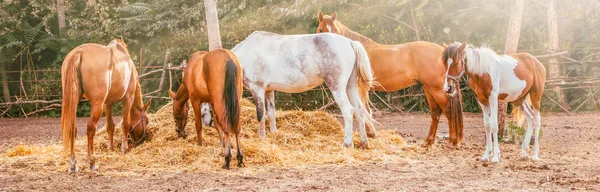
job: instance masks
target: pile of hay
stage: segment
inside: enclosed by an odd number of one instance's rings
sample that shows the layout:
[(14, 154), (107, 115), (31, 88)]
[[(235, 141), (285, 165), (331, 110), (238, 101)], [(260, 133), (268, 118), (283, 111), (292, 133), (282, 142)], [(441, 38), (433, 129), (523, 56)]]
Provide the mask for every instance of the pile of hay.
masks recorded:
[[(343, 149), (341, 145), (343, 138), (343, 128), (337, 119), (330, 114), (322, 111), (278, 111), (277, 116), (278, 131), (274, 133), (267, 133), (266, 139), (258, 139), (257, 130), (258, 123), (256, 119), (255, 106), (245, 98), (242, 103), (242, 113), (241, 117), (242, 131), (242, 148), (245, 158), (246, 170), (258, 170), (273, 167), (293, 167), (329, 164), (357, 164), (379, 162), (396, 162), (402, 159), (403, 138), (394, 130), (379, 130), (377, 139), (370, 139), (370, 149), (366, 150), (352, 149)], [(188, 135), (187, 139), (178, 138), (172, 115), (172, 104), (167, 104), (154, 114), (149, 115), (150, 119), (150, 127), (154, 134), (152, 140), (132, 149), (126, 154), (120, 154), (120, 138), (121, 132), (118, 123), (115, 132), (115, 150), (109, 152), (106, 131), (99, 131), (95, 138), (95, 156), (101, 172), (118, 174), (160, 172), (181, 172), (220, 171), (223, 161), (223, 152), (215, 129), (210, 127), (204, 127), (204, 142), (202, 147), (195, 144), (195, 131), (192, 111), (186, 129)], [(45, 145), (19, 145), (8, 150), (4, 154), (0, 154), (0, 162), (8, 170), (24, 170), (38, 172), (65, 172), (68, 167), (67, 160), (62, 157), (62, 147), (60, 143)], [(89, 171), (89, 166), (87, 162), (87, 137), (82, 137), (77, 140), (76, 154), (80, 171)], [(354, 139), (355, 145), (358, 146), (359, 135), (355, 132)], [(233, 170), (237, 162), (233, 157), (232, 166)]]

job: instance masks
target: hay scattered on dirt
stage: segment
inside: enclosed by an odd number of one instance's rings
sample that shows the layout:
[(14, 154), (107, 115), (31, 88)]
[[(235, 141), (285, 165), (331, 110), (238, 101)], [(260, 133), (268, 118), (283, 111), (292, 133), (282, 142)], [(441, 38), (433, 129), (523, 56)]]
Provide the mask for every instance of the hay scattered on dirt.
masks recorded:
[[(255, 106), (245, 98), (242, 103), (242, 136), (241, 140), (246, 166), (243, 170), (258, 170), (270, 167), (295, 167), (312, 165), (335, 164), (357, 164), (377, 162), (396, 162), (402, 159), (403, 138), (395, 131), (389, 130), (379, 130), (377, 139), (370, 139), (370, 150), (350, 149), (342, 149), (343, 129), (338, 120), (330, 114), (322, 111), (278, 111), (277, 118), (278, 131), (274, 133), (267, 133), (267, 139), (258, 139), (257, 130), (258, 123), (256, 119)], [(120, 151), (120, 122), (115, 130), (115, 148), (112, 152), (108, 150), (107, 133), (103, 130), (98, 132), (95, 138), (95, 156), (101, 172), (117, 174), (159, 172), (182, 172), (219, 171), (223, 161), (223, 150), (214, 128), (204, 126), (204, 142), (202, 147), (195, 144), (195, 132), (192, 111), (186, 129), (188, 135), (187, 139), (178, 138), (176, 133), (172, 115), (172, 104), (167, 104), (154, 114), (150, 115), (150, 127), (154, 133), (152, 140), (132, 149), (124, 156)], [(67, 160), (62, 158), (62, 145), (58, 143), (46, 145), (19, 145), (7, 150), (4, 154), (0, 154), (0, 162), (8, 170), (23, 170), (38, 172), (65, 172), (68, 167)], [(80, 171), (89, 171), (87, 160), (87, 137), (82, 137), (77, 140), (76, 154)], [(355, 133), (354, 138), (355, 145), (358, 146), (359, 135)], [(232, 169), (237, 164), (235, 158), (232, 162)]]

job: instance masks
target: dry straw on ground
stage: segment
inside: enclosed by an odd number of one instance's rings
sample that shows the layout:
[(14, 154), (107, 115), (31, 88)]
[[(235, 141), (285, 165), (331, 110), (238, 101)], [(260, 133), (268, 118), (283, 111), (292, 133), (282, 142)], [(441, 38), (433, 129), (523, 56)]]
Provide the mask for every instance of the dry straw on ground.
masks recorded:
[[(378, 130), (378, 138), (369, 140), (371, 149), (366, 150), (354, 149), (341, 149), (343, 134), (342, 126), (337, 119), (330, 114), (322, 111), (278, 111), (277, 118), (278, 131), (274, 133), (268, 133), (266, 139), (258, 139), (257, 134), (257, 122), (254, 104), (244, 99), (242, 103), (242, 110), (241, 121), (243, 130), (241, 139), (246, 165), (242, 170), (247, 171), (265, 170), (270, 167), (299, 167), (313, 165), (336, 164), (356, 164), (382, 162), (397, 162), (403, 159), (403, 139), (395, 130)], [(120, 154), (120, 128), (115, 129), (115, 150), (107, 151), (107, 134), (103, 129), (97, 133), (95, 141), (96, 145), (95, 152), (96, 161), (102, 173), (123, 174), (134, 174), (154, 172), (190, 172), (219, 171), (223, 162), (223, 151), (214, 128), (204, 127), (204, 146), (196, 146), (193, 116), (191, 112), (186, 130), (189, 135), (187, 139), (178, 138), (175, 129), (172, 113), (172, 104), (167, 104), (155, 113), (150, 115), (150, 127), (154, 133), (152, 140), (134, 148), (128, 154)], [(7, 150), (4, 154), (0, 154), (0, 168), (7, 170), (51, 173), (56, 172), (65, 172), (68, 166), (66, 160), (62, 156), (62, 145), (58, 143), (45, 145), (19, 145)], [(76, 155), (80, 171), (89, 171), (87, 161), (87, 137), (80, 137), (77, 141)], [(359, 137), (355, 133), (354, 141), (357, 146)], [(236, 166), (236, 160), (232, 160), (232, 164)]]

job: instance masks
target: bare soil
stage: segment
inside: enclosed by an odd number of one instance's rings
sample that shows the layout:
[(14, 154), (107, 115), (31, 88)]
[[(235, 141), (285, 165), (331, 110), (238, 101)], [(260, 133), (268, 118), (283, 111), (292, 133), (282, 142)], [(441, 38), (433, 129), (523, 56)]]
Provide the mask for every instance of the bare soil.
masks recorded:
[[(78, 174), (34, 174), (0, 169), (0, 191), (122, 191), (134, 189), (141, 189), (145, 191), (323, 191), (487, 191), (539, 191), (600, 190), (600, 162), (598, 153), (600, 137), (600, 113), (560, 114), (543, 114), (540, 161), (536, 162), (520, 158), (520, 146), (513, 143), (501, 143), (501, 162), (497, 164), (478, 161), (484, 150), (484, 131), (482, 127), (482, 118), (480, 114), (467, 114), (465, 121), (465, 143), (460, 149), (446, 148), (446, 138), (439, 138), (436, 145), (429, 149), (420, 147), (428, 132), (430, 121), (428, 114), (411, 114), (391, 113), (376, 115), (376, 119), (387, 129), (395, 129), (404, 134), (409, 149), (414, 150), (415, 155), (409, 156), (400, 163), (381, 163), (361, 165), (334, 165), (291, 168), (275, 168), (265, 172), (249, 173), (238, 170), (226, 171), (215, 173), (175, 173), (149, 174), (141, 173), (136, 176), (119, 176), (105, 175), (101, 172), (82, 172)], [(27, 119), (0, 119), (0, 153), (17, 144), (39, 144), (60, 142), (60, 119), (44, 118), (31, 118)], [(79, 135), (85, 134), (87, 119), (81, 117), (77, 122)], [(443, 118), (437, 135), (447, 135), (447, 122)]]

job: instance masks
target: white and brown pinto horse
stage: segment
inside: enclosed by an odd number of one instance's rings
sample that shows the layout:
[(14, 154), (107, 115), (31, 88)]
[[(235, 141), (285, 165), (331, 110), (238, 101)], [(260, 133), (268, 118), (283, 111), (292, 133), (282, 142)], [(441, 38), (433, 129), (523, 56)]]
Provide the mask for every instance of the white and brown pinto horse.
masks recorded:
[(507, 55), (499, 55), (489, 48), (476, 48), (466, 44), (455, 43), (448, 46), (444, 45), (443, 61), (447, 69), (444, 88), (449, 95), (455, 94), (458, 87), (458, 82), (462, 75), (466, 74), (469, 78), (469, 85), (475, 93), (479, 104), (483, 111), (486, 136), (486, 149), (481, 159), (487, 161), (493, 151), (492, 162), (500, 162), (500, 151), (498, 143), (498, 101), (511, 102), (519, 111), (517, 118), (524, 116), (527, 120), (527, 129), (522, 146), (521, 157), (527, 158), (527, 150), (533, 131), (532, 124), (535, 128), (535, 141), (532, 160), (539, 160), (539, 133), (541, 124), (540, 117), (540, 104), (544, 88), (546, 70), (542, 63), (530, 54), (526, 53), (519, 53)]
[(345, 134), (343, 147), (353, 147), (352, 138), (352, 131), (353, 115), (357, 119), (360, 132), (360, 148), (368, 147), (365, 123), (372, 128), (374, 122), (363, 101), (368, 101), (368, 91), (374, 82), (373, 74), (366, 51), (360, 43), (339, 35), (333, 34), (280, 35), (268, 32), (257, 31), (248, 36), (245, 40), (235, 46), (232, 50), (238, 57), (244, 70), (244, 85), (251, 91), (257, 106), (257, 117), (260, 122), (259, 129), (259, 137), (265, 137), (265, 121), (263, 117), (265, 105), (270, 122), (270, 132), (277, 131), (275, 119), (274, 91), (280, 91), (290, 93), (298, 93), (307, 91), (325, 83), (331, 92), (343, 115)]

